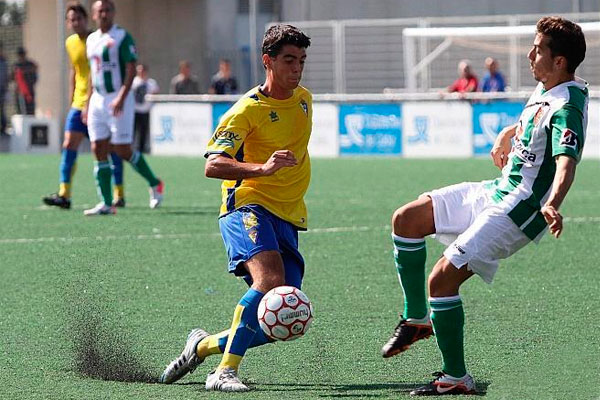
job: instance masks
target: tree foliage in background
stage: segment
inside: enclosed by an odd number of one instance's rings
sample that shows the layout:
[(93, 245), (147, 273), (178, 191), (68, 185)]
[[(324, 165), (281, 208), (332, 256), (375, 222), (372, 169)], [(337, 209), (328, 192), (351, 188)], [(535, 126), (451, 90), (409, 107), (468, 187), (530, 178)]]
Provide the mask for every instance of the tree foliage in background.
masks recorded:
[(25, 20), (25, 2), (7, 2), (3, 0), (0, 0), (0, 25), (4, 26), (11, 25), (22, 25)]

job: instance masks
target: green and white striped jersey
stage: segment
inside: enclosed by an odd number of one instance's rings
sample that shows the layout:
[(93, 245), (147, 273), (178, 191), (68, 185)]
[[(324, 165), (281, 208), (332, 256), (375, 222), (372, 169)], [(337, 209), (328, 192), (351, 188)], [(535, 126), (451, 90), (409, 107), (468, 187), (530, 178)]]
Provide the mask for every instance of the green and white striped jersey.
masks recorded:
[(104, 33), (99, 29), (95, 31), (88, 36), (86, 44), (87, 52), (87, 57), (89, 61), (93, 86), (96, 92), (102, 95), (113, 93), (118, 91), (123, 84), (125, 76), (125, 65), (129, 62), (133, 62), (137, 61), (137, 55), (135, 45), (132, 37), (127, 31), (113, 23), (109, 31)]
[(555, 156), (566, 154), (579, 162), (583, 149), (587, 124), (588, 92), (587, 83), (578, 77), (573, 81), (566, 82), (545, 91), (541, 82), (536, 88), (526, 105), (520, 117), (512, 149), (508, 157), (508, 162), (502, 171), (502, 177), (490, 182), (488, 186), (492, 200), (511, 218), (530, 239), (535, 240), (544, 231), (546, 224), (540, 210), (550, 194), (556, 169)]

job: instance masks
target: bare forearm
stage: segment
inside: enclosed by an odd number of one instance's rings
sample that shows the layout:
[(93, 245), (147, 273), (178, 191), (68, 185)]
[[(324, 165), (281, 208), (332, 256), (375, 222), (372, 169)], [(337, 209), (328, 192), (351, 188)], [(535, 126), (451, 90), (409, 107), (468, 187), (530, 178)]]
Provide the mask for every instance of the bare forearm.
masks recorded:
[(262, 176), (264, 175), (263, 168), (263, 164), (247, 163), (243, 163), (223, 156), (211, 158), (212, 156), (208, 159), (205, 168), (205, 177), (230, 180), (239, 180)]
[(121, 98), (125, 98), (129, 92), (131, 88), (133, 80), (135, 76), (135, 63), (131, 62), (126, 64), (126, 73), (124, 81), (119, 91), (119, 95)]
[(545, 205), (546, 206), (551, 206), (558, 210), (569, 190), (574, 180), (576, 167), (575, 160), (567, 156), (560, 156), (557, 160), (557, 165), (551, 193)]
[(220, 154), (214, 154), (209, 156), (205, 167), (205, 173), (206, 177), (231, 180), (240, 180), (250, 178), (274, 175), (279, 169), (290, 167), (297, 165), (297, 161), (293, 153), (288, 150), (276, 150), (264, 164), (250, 163), (244, 163)]

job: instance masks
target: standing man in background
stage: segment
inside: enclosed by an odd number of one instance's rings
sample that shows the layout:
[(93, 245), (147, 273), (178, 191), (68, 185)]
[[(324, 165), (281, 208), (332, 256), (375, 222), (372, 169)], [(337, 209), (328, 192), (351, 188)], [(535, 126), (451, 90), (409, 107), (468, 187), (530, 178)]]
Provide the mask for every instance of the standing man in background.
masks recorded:
[(469, 60), (461, 60), (458, 65), (458, 71), (459, 77), (447, 88), (447, 92), (453, 93), (454, 92), (461, 93), (476, 92), (478, 88), (478, 83), (476, 75), (473, 72), (471, 64)]
[(499, 71), (498, 62), (497, 60), (491, 57), (487, 57), (485, 60), (485, 66), (488, 72), (484, 76), (482, 80), (480, 90), (483, 92), (505, 92), (505, 80), (503, 74)]
[(219, 71), (212, 77), (211, 82), (209, 89), (209, 94), (236, 94), (238, 91), (238, 84), (236, 78), (232, 76), (231, 68), (231, 64), (230, 60), (226, 59), (221, 59), (219, 63)]
[(199, 84), (197, 78), (191, 74), (191, 67), (190, 63), (186, 60), (182, 60), (179, 64), (179, 74), (174, 77), (171, 81), (170, 94), (200, 94)]
[[(59, 169), (60, 178), (59, 191), (43, 198), (43, 202), (47, 205), (68, 209), (71, 207), (71, 186), (73, 177), (76, 170), (76, 162), (79, 146), (84, 137), (88, 137), (88, 129), (82, 118), (82, 110), (86, 105), (88, 97), (88, 87), (90, 71), (86, 53), (86, 40), (89, 34), (87, 13), (84, 7), (78, 2), (72, 2), (67, 5), (66, 12), (66, 20), (68, 28), (75, 32), (66, 39), (65, 46), (70, 62), (70, 90), (71, 108), (66, 118), (65, 129), (61, 161)], [(111, 153), (112, 171), (115, 182), (115, 199), (113, 204), (118, 207), (125, 206), (123, 183), (123, 166), (122, 161), (115, 152)]]
[(26, 56), (26, 50), (22, 47), (17, 48), (17, 56), (18, 60), (13, 67), (12, 78), (16, 81), (15, 92), (15, 100), (17, 108), (17, 114), (35, 115), (35, 85), (37, 82), (38, 77), (37, 70), (37, 64), (30, 60)]
[(148, 67), (144, 64), (138, 64), (136, 68), (136, 76), (133, 81), (132, 86), (132, 90), (134, 94), (135, 102), (135, 121), (134, 123), (136, 148), (140, 152), (145, 153), (149, 153), (149, 112), (153, 104), (145, 99), (146, 94), (155, 94), (159, 92), (159, 87), (156, 81), (148, 76)]
[(84, 211), (84, 215), (104, 215), (115, 214), (115, 209), (112, 204), (111, 175), (108, 154), (111, 148), (122, 158), (129, 161), (132, 167), (148, 182), (150, 195), (150, 208), (159, 207), (163, 197), (163, 184), (154, 174), (141, 153), (132, 149), (134, 122), (134, 99), (130, 90), (134, 78), (137, 56), (134, 42), (130, 34), (122, 28), (113, 23), (116, 9), (113, 0), (98, 0), (92, 5), (93, 17), (98, 26), (97, 30), (89, 35), (86, 44), (93, 86), (87, 90), (94, 90), (89, 98), (85, 112), (87, 119), (92, 149), (96, 158), (94, 171), (97, 187), (102, 201), (92, 208)]

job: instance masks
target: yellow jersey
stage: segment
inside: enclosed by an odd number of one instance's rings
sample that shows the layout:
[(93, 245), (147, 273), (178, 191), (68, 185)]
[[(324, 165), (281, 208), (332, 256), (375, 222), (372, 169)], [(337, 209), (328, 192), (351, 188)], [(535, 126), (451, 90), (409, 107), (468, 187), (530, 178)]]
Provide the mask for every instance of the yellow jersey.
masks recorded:
[(307, 229), (307, 213), (304, 197), (309, 185), (311, 172), (308, 147), (312, 126), (312, 95), (306, 88), (298, 86), (289, 99), (279, 100), (267, 96), (257, 87), (249, 91), (224, 114), (208, 144), (205, 158), (212, 154), (222, 154), (242, 162), (257, 163), (265, 163), (276, 150), (289, 150), (293, 152), (298, 162), (296, 166), (280, 168), (274, 175), (237, 180), (224, 180), (222, 186), (222, 203), (219, 215), (225, 215), (245, 205), (257, 204), (262, 206), (278, 217), (291, 223), (301, 229)]
[(86, 39), (80, 38), (78, 34), (72, 34), (65, 40), (65, 46), (71, 63), (75, 72), (75, 85), (71, 107), (79, 110), (83, 109), (87, 101), (87, 92), (90, 70), (86, 53)]

